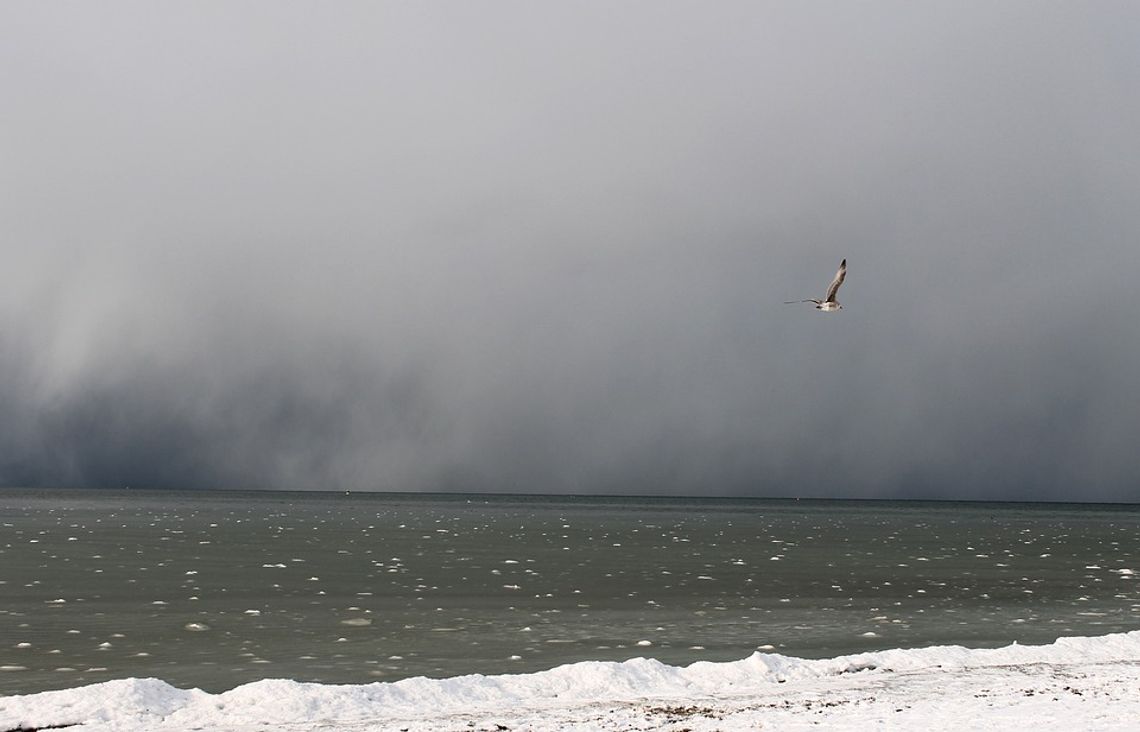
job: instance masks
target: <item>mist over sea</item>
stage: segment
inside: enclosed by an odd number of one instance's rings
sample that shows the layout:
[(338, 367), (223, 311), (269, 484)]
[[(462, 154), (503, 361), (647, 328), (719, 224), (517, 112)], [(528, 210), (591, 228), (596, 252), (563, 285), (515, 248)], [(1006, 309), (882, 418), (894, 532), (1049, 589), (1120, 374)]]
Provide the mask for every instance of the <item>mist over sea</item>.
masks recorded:
[(19, 694), (127, 677), (150, 677), (216, 692), (266, 677), (338, 683), (477, 673), (530, 672), (576, 661), (653, 657), (671, 664), (740, 659), (759, 649), (812, 659), (887, 648), (951, 644), (985, 647), (1133, 630), (1140, 625), (1140, 506), (1110, 505), (457, 495), (5, 490), (0, 499), (0, 694)]

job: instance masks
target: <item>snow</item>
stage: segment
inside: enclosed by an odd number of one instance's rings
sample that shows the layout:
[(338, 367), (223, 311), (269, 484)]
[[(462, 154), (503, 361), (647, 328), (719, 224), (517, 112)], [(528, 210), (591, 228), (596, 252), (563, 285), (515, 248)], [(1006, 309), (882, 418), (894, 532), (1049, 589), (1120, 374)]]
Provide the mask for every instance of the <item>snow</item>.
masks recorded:
[(946, 730), (1010, 728), (1019, 724), (1039, 730), (1135, 730), (1140, 712), (1140, 631), (1095, 637), (1062, 638), (1049, 645), (978, 649), (950, 646), (875, 652), (814, 661), (761, 652), (736, 662), (700, 662), (679, 668), (641, 657), (624, 662), (581, 662), (531, 674), (424, 678), (360, 685), (323, 685), (268, 678), (218, 694), (178, 689), (156, 679), (124, 679), (72, 689), (0, 698), (0, 731), (67, 725), (78, 731), (175, 732), (203, 729), (351, 730), (357, 732), (451, 729), (498, 730), (661, 730), (798, 729), (863, 730), (868, 728)]

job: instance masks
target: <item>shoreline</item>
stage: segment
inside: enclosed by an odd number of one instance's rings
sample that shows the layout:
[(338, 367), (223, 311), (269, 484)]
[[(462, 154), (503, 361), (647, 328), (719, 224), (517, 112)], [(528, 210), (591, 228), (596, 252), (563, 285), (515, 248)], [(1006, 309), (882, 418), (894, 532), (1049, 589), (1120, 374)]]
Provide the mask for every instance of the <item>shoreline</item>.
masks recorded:
[(176, 688), (156, 679), (125, 679), (69, 689), (0, 698), (0, 731), (73, 727), (78, 731), (102, 730), (183, 732), (198, 728), (245, 730), (269, 725), (279, 730), (346, 730), (378, 732), (445, 729), (506, 730), (707, 730), (772, 725), (776, 728), (866, 729), (868, 725), (933, 729), (971, 729), (1019, 721), (1043, 729), (1130, 729), (1140, 713), (1140, 630), (1103, 636), (1060, 638), (1053, 644), (982, 649), (948, 646), (882, 651), (815, 660), (759, 653), (735, 662), (700, 662), (679, 668), (644, 658), (621, 662), (579, 662), (532, 674), (474, 675), (440, 679), (416, 678), (359, 685), (325, 685), (267, 678), (217, 694)]

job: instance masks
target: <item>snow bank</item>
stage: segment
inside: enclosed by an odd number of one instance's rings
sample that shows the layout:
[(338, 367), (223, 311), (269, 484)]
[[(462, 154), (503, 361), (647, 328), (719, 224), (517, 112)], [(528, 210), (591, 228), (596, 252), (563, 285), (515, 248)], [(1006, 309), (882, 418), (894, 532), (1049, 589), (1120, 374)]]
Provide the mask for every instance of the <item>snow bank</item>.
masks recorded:
[(968, 670), (1041, 664), (1090, 666), (1125, 663), (1140, 665), (1140, 631), (1096, 637), (1063, 638), (1049, 645), (975, 649), (953, 646), (874, 652), (815, 661), (759, 652), (737, 662), (701, 662), (678, 668), (642, 657), (624, 662), (583, 662), (525, 675), (474, 675), (442, 679), (417, 678), (360, 685), (326, 685), (280, 680), (260, 680), (220, 694), (178, 689), (156, 679), (126, 679), (72, 689), (0, 698), (0, 731), (80, 724), (84, 730), (111, 729), (129, 732), (148, 730), (230, 729), (266, 725), (298, 729), (362, 724), (381, 725), (386, 721), (440, 719), (452, 716), (525, 710), (541, 715), (589, 706), (625, 704), (650, 700), (672, 703), (700, 700), (704, 703), (760, 695), (829, 688), (812, 682), (847, 677), (888, 679), (928, 672), (953, 675)]

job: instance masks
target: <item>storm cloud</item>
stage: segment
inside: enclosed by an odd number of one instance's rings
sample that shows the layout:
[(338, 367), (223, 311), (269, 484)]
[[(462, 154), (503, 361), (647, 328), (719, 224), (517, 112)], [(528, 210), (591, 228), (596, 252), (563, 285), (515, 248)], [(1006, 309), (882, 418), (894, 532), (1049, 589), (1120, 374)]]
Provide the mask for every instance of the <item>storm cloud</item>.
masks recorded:
[[(1140, 265), (1140, 9), (1134, 3), (960, 2), (934, 3), (530, 3), (5, 3), (0, 9), (0, 185), (4, 286), (0, 290), (0, 485), (1091, 500), (1140, 501), (1140, 346), (1132, 284)], [(842, 257), (850, 263), (839, 314), (781, 303), (821, 295)]]

